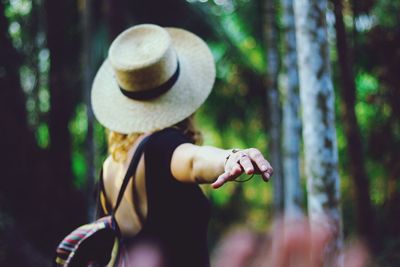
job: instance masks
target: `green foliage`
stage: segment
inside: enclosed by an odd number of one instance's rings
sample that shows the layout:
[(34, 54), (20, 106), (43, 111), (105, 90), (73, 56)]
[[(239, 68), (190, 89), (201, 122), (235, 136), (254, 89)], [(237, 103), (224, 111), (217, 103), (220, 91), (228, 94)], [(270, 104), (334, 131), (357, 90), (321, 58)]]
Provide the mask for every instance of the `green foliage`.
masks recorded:
[(373, 104), (373, 100), (377, 95), (379, 91), (379, 84), (377, 79), (373, 76), (367, 73), (358, 73), (356, 78), (357, 96), (358, 100), (355, 107), (356, 112), (360, 126), (361, 130), (366, 131), (373, 126), (379, 108), (378, 106)]
[(245, 64), (251, 68), (259, 73), (263, 73), (265, 69), (265, 61), (264, 52), (261, 48), (259, 43), (250, 33), (245, 27), (246, 25), (238, 15), (234, 13), (225, 16), (221, 16), (221, 22), (222, 26), (226, 31), (226, 33), (231, 42), (236, 45), (236, 46), (243, 55), (246, 55), (245, 59)]
[(387, 181), (387, 173), (384, 167), (381, 163), (370, 160), (368, 160), (366, 166), (367, 164), (367, 171), (372, 179), (370, 179), (371, 181), (371, 188), (370, 193), (371, 199), (376, 206), (379, 206), (384, 204), (387, 199), (388, 186)]
[(222, 4), (217, 1), (213, 4), (209, 2), (198, 6), (204, 9), (207, 14), (213, 22), (219, 26), (215, 29), (216, 35), (220, 38), (218, 41), (220, 46), (225, 46), (224, 51), (228, 52), (230, 57), (229, 58), (240, 62), (253, 71), (261, 74), (265, 71), (266, 65), (261, 37), (261, 16), (255, 16), (255, 14), (260, 14), (259, 3), (257, 2), (239, 1), (227, 1)]
[(32, 2), (27, 0), (15, 0), (10, 2), (6, 8), (5, 13), (6, 17), (10, 20), (9, 33), (13, 41), (14, 46), (17, 48), (21, 48), (23, 43), (23, 36), (24, 32), (21, 29), (21, 23), (23, 24), (24, 20), (30, 13), (32, 9)]
[(72, 134), (74, 137), (73, 141), (76, 145), (81, 147), (84, 143), (86, 137), (87, 131), (87, 127), (88, 123), (87, 118), (87, 107), (83, 104), (79, 104), (76, 108), (75, 115), (73, 119), (71, 121), (69, 125), (69, 129)]
[(78, 188), (83, 188), (86, 183), (87, 172), (85, 147), (87, 131), (88, 124), (87, 115), (87, 108), (84, 104), (80, 104), (76, 107), (75, 116), (71, 121), (69, 125), (69, 129), (73, 137), (72, 142), (72, 170), (75, 178), (74, 181), (74, 185)]
[(41, 123), (37, 128), (36, 136), (36, 140), (40, 148), (44, 149), (48, 148), (50, 139), (49, 134), (49, 129), (47, 124), (43, 123)]
[(398, 11), (399, 13), (400, 7), (400, 3), (399, 1), (387, 0), (379, 0), (381, 1), (376, 1), (376, 3), (373, 9), (372, 13), (375, 14), (379, 21), (379, 25), (383, 27), (392, 28), (397, 28), (400, 23), (400, 17)]
[(75, 187), (79, 188), (83, 188), (86, 184), (87, 170), (86, 163), (85, 154), (76, 152), (72, 152), (72, 170), (74, 174), (75, 177), (74, 182)]
[(96, 170), (100, 170), (105, 159), (105, 157), (108, 151), (107, 150), (107, 143), (105, 131), (104, 127), (101, 125), (96, 121), (94, 123), (94, 133), (95, 145), (97, 149), (99, 152), (99, 156), (95, 158), (95, 162)]

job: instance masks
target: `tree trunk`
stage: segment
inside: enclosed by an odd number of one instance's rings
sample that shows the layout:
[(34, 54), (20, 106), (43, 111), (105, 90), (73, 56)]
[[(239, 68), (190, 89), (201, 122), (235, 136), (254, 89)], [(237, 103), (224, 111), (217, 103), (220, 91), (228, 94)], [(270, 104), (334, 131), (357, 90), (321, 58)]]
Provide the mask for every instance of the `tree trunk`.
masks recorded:
[(67, 24), (68, 8), (66, 2), (62, 2), (47, 0), (44, 2), (46, 13), (47, 35), (47, 42), (50, 53), (50, 57), (49, 84), (51, 101), (50, 102), (49, 127), (50, 135), (50, 158), (53, 167), (55, 178), (60, 186), (66, 190), (71, 187), (72, 182), (71, 159), (71, 139), (68, 127), (69, 122), (73, 114), (74, 109), (73, 92), (69, 86), (71, 76), (71, 72), (67, 63), (71, 54), (67, 51), (71, 51), (71, 47), (68, 47), (68, 29)]
[(353, 179), (357, 229), (360, 235), (368, 240), (373, 246), (375, 237), (374, 216), (371, 201), (369, 197), (369, 180), (365, 169), (363, 151), (360, 132), (355, 112), (356, 89), (351, 59), (349, 53), (345, 27), (343, 20), (342, 7), (342, 0), (332, 0), (334, 6), (337, 50), (340, 68), (341, 84), (341, 93), (343, 100), (342, 110), (344, 129), (347, 141), (347, 148), (349, 155), (349, 169)]
[[(305, 153), (306, 174), (308, 179), (307, 187), (308, 191), (308, 205), (310, 221), (312, 231), (321, 227), (327, 227), (332, 233), (333, 238), (326, 249), (327, 259), (335, 257), (343, 245), (341, 211), (339, 205), (340, 201), (337, 145), (335, 129), (334, 106), (334, 94), (330, 71), (329, 51), (326, 20), (327, 0), (295, 0), (296, 35), (299, 59), (300, 85), (300, 93), (302, 109), (303, 134)], [(323, 264), (329, 267), (329, 259)]]
[(278, 87), (278, 79), (280, 64), (279, 60), (278, 39), (278, 33), (276, 21), (277, 14), (275, 1), (269, 0), (265, 0), (265, 10), (264, 37), (266, 43), (268, 67), (266, 76), (267, 86), (267, 95), (269, 122), (269, 132), (270, 136), (269, 145), (269, 155), (271, 163), (274, 169), (274, 176), (273, 180), (274, 190), (274, 204), (275, 212), (279, 214), (283, 209), (283, 179), (281, 163), (282, 158), (281, 151), (281, 108)]
[(123, 31), (126, 26), (124, 12), (125, 10), (123, 4), (121, 0), (105, 0), (106, 10), (105, 14), (107, 22), (107, 24), (109, 28), (109, 33), (110, 41), (114, 40), (117, 35)]
[(295, 28), (295, 20), (293, 6), (293, 0), (282, 0), (283, 8), (283, 21), (285, 56), (284, 55), (285, 78), (285, 83), (284, 87), (285, 93), (283, 108), (283, 120), (282, 124), (283, 140), (283, 171), (285, 179), (284, 182), (284, 196), (285, 218), (292, 220), (302, 215), (302, 211), (301, 207), (302, 201), (302, 196), (300, 180), (299, 158), (301, 127), (301, 122), (299, 114), (299, 106), (300, 102), (299, 91), (299, 83), (297, 59), (296, 37)]
[[(46, 185), (48, 193), (48, 198), (52, 200), (48, 207), (50, 211), (56, 213), (49, 224), (53, 224), (48, 235), (56, 239), (60, 239), (65, 231), (69, 230), (85, 221), (86, 209), (86, 198), (92, 196), (86, 196), (74, 188), (73, 183), (74, 177), (72, 171), (72, 151), (71, 134), (69, 128), (69, 124), (75, 110), (78, 99), (78, 93), (81, 86), (80, 81), (81, 77), (80, 60), (79, 53), (76, 53), (80, 48), (78, 24), (78, 10), (75, 2), (63, 1), (45, 0), (44, 4), (46, 15), (46, 24), (47, 44), (50, 54), (49, 84), (50, 98), (49, 125), (50, 141), (49, 157), (48, 161), (51, 167), (51, 179), (46, 180)], [(53, 211), (57, 209), (58, 213)]]
[(83, 42), (82, 47), (82, 61), (83, 65), (82, 67), (84, 74), (83, 78), (84, 96), (84, 102), (86, 106), (87, 126), (87, 133), (85, 143), (86, 149), (87, 177), (86, 187), (87, 191), (87, 200), (88, 212), (87, 217), (88, 221), (92, 221), (95, 219), (96, 205), (95, 199), (93, 198), (96, 172), (95, 164), (96, 148), (94, 133), (94, 115), (91, 106), (91, 99), (90, 95), (91, 91), (91, 86), (93, 78), (94, 63), (93, 58), (93, 49), (90, 48), (93, 40), (92, 15), (92, 10), (93, 0), (85, 0), (82, 18), (83, 16), (83, 25), (82, 38)]
[[(7, 200), (4, 204), (4, 209), (12, 211), (13, 215), (23, 220), (31, 210), (27, 206), (32, 203), (32, 199), (33, 195), (31, 191), (33, 183), (36, 177), (34, 171), (34, 163), (36, 159), (36, 149), (34, 136), (28, 127), (25, 97), (24, 93), (20, 84), (19, 70), (22, 63), (22, 57), (14, 47), (8, 32), (9, 24), (5, 14), (5, 5), (0, 0), (0, 103), (0, 122), (2, 126), (0, 133), (0, 145), (6, 156), (2, 158), (1, 164), (2, 176), (0, 180), (0, 191), (3, 197)], [(21, 201), (21, 195), (25, 196), (27, 203)]]

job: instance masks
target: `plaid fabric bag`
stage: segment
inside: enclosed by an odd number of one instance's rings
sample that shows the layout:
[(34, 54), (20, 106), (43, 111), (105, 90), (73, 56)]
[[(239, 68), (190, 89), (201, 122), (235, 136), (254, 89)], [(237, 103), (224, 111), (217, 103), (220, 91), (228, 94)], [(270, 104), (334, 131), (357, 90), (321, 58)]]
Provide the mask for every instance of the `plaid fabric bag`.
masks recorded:
[[(110, 215), (101, 218), (91, 223), (79, 227), (65, 237), (57, 247), (53, 266), (58, 267), (82, 267), (109, 266), (112, 255), (119, 252), (119, 246), (121, 234), (117, 222), (115, 218), (115, 214), (120, 204), (126, 188), (131, 177), (133, 177), (144, 149), (145, 144), (149, 138), (147, 135), (141, 142), (137, 148), (129, 166), (120, 189), (115, 206)], [(140, 214), (138, 210), (138, 205), (134, 205), (137, 213)], [(134, 194), (134, 201), (137, 201), (137, 194)], [(113, 266), (119, 266), (117, 259)]]
[(118, 242), (119, 234), (116, 223), (112, 216), (106, 216), (92, 223), (84, 225), (76, 229), (66, 237), (64, 239), (58, 246), (56, 253), (55, 266), (90, 266), (96, 264), (102, 266), (107, 265), (111, 258), (111, 252), (113, 249), (115, 243)]

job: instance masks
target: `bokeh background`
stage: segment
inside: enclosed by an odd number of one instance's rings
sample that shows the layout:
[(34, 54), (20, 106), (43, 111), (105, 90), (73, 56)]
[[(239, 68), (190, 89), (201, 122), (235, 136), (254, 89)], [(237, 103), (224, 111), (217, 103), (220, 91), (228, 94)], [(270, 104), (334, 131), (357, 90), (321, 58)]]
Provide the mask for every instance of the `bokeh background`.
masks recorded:
[[(230, 183), (218, 190), (202, 187), (215, 208), (210, 226), (210, 244), (211, 250), (226, 231), (240, 225), (262, 232), (270, 227), (273, 217), (283, 212), (285, 200), (283, 190), (286, 177), (279, 169), (283, 165), (285, 153), (280, 152), (284, 106), (287, 101), (287, 82), (290, 65), (286, 64), (288, 27), (284, 1), (270, 0), (166, 0), (162, 1), (114, 0), (76, 0), (66, 1), (44, 0), (0, 0), (0, 147), (2, 151), (0, 185), (0, 266), (48, 266), (58, 242), (74, 228), (93, 219), (96, 183), (100, 167), (107, 154), (105, 131), (95, 120), (90, 109), (90, 86), (96, 71), (106, 56), (109, 45), (118, 33), (135, 24), (148, 23), (185, 28), (202, 37), (210, 46), (217, 64), (217, 78), (214, 91), (196, 116), (197, 122), (204, 134), (205, 144), (223, 147), (258, 147), (268, 158), (274, 153), (277, 172), (273, 183), (265, 183), (257, 178), (243, 184)], [(326, 16), (332, 77), (335, 90), (336, 132), (338, 144), (342, 218), (345, 238), (361, 238), (374, 245), (373, 258), (382, 266), (400, 266), (400, 67), (400, 0), (333, 0), (329, 3)], [(298, 156), (300, 174), (299, 178), (300, 210), (307, 215), (307, 195), (303, 153), (301, 149)], [(302, 146), (301, 138), (297, 145)]]

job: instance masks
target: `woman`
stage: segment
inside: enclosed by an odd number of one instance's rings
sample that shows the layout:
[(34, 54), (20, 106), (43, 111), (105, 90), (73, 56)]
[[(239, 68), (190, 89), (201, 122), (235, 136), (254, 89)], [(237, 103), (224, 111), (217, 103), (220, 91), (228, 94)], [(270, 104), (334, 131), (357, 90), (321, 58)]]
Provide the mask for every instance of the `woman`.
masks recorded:
[[(215, 67), (212, 55), (206, 44), (198, 37), (184, 29), (164, 28), (155, 25), (145, 24), (130, 28), (119, 35), (111, 45), (107, 59), (100, 68), (94, 80), (92, 91), (92, 104), (95, 115), (99, 122), (109, 130), (109, 145), (110, 155), (104, 162), (102, 180), (104, 184), (104, 190), (101, 196), (104, 211), (109, 212), (115, 203), (124, 176), (133, 154), (137, 146), (145, 136), (151, 135), (146, 144), (145, 149), (133, 179), (131, 180), (122, 202), (116, 213), (116, 219), (124, 238), (123, 245), (131, 250), (139, 243), (148, 242), (157, 247), (161, 253), (165, 266), (209, 266), (207, 246), (207, 227), (209, 216), (209, 204), (198, 186), (201, 183), (210, 183), (214, 189), (234, 179), (244, 172), (248, 174), (260, 174), (266, 182), (272, 174), (272, 168), (257, 149), (226, 150), (208, 146), (200, 146), (200, 136), (193, 124), (193, 114), (207, 98), (212, 88), (215, 77)], [(137, 193), (136, 201), (133, 200), (133, 193)]]

